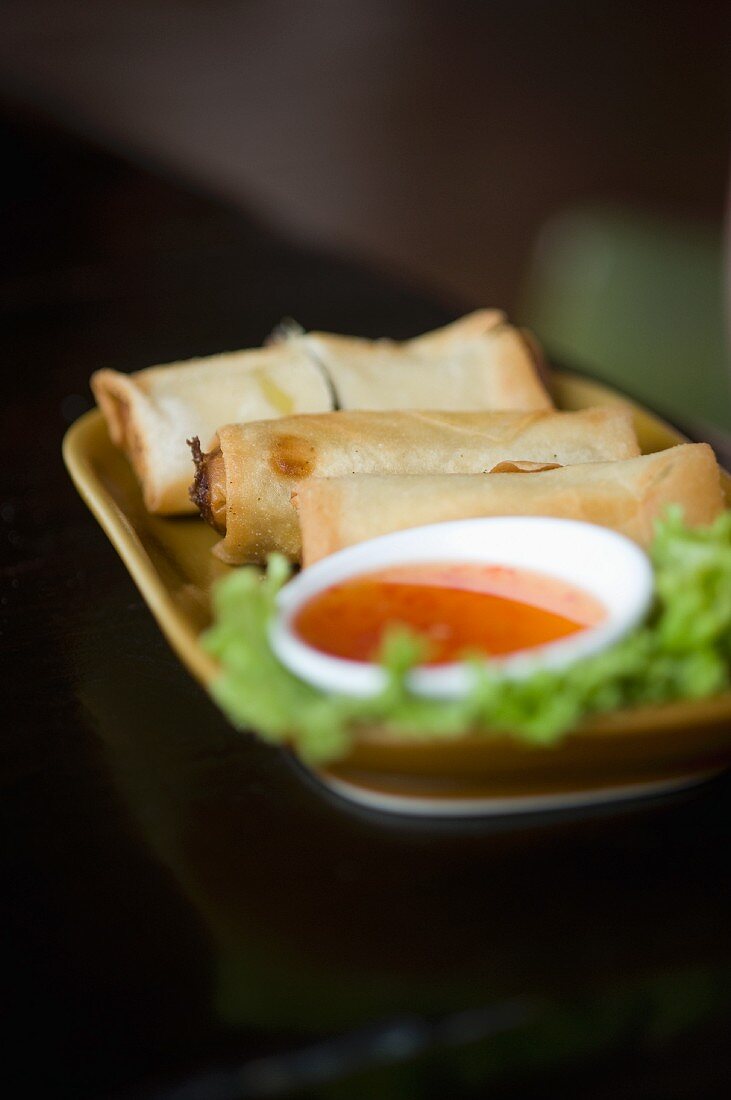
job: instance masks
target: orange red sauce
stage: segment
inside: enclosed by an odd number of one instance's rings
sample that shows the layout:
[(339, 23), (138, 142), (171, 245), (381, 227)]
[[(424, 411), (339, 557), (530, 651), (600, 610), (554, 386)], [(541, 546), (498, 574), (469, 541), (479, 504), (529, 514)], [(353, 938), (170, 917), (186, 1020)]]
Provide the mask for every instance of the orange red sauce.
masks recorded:
[(355, 577), (324, 590), (307, 602), (294, 619), (295, 630), (304, 641), (325, 653), (355, 661), (371, 661), (377, 659), (386, 629), (398, 623), (426, 638), (430, 651), (426, 664), (443, 664), (460, 658), (469, 652), (492, 656), (504, 656), (570, 636), (603, 620), (607, 611), (591, 594), (560, 580), (523, 569), (459, 562), (396, 566)]

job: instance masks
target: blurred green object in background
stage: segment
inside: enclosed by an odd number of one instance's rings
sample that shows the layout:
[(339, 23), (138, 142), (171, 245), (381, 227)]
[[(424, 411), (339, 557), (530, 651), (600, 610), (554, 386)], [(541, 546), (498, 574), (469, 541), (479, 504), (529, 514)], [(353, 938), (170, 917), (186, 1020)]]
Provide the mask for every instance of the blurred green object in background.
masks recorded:
[(540, 233), (528, 276), (520, 314), (554, 356), (565, 365), (585, 369), (681, 423), (704, 421), (722, 428), (731, 428), (731, 386), (724, 320), (723, 242), (720, 228), (675, 221), (610, 207), (585, 207), (567, 211), (548, 222)]

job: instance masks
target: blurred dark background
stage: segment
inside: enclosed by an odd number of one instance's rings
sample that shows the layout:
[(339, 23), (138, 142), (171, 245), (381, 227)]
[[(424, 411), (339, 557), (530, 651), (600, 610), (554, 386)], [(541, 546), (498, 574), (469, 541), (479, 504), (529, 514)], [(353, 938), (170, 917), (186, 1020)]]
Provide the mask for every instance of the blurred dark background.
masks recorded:
[(348, 254), (400, 277), (453, 308), (497, 304), (536, 328), (552, 349), (667, 410), (730, 426), (721, 232), (729, 174), (731, 8), (725, 0), (623, 3), (385, 0), (5, 0), (0, 18), (0, 86), (8, 112), (29, 106), (67, 128), (265, 218), (295, 240)]

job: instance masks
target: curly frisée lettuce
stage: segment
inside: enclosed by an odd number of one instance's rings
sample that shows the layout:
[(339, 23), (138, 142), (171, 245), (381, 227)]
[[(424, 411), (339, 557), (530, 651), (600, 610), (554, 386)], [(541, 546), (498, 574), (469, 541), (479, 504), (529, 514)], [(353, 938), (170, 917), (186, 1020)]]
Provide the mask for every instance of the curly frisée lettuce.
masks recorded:
[(206, 650), (218, 660), (221, 671), (211, 690), (218, 704), (237, 727), (253, 729), (269, 742), (290, 744), (306, 762), (322, 763), (346, 754), (361, 726), (377, 723), (400, 737), (417, 739), (456, 738), (468, 732), (488, 736), (504, 732), (533, 745), (553, 745), (583, 718), (624, 707), (704, 697), (728, 688), (731, 678), (731, 511), (706, 528), (686, 528), (679, 509), (672, 509), (658, 525), (650, 554), (655, 574), (655, 604), (647, 621), (615, 646), (562, 670), (539, 672), (520, 682), (502, 678), (481, 661), (470, 661), (475, 679), (465, 699), (450, 701), (414, 697), (406, 687), (406, 674), (424, 655), (422, 640), (397, 627), (386, 636), (380, 659), (388, 678), (382, 694), (366, 700), (327, 694), (298, 679), (281, 664), (270, 647), (267, 630), (279, 589), (289, 579), (290, 567), (280, 555), (270, 557), (266, 574), (255, 568), (242, 568), (218, 583), (214, 592), (215, 623), (201, 639)]

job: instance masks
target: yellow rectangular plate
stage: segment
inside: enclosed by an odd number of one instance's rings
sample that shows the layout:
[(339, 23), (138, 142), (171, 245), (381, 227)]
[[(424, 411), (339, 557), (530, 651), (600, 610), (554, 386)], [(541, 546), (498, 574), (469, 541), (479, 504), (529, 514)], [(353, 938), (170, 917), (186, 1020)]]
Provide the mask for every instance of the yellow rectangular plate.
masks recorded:
[[(405, 811), (409, 804), (423, 812), (451, 812), (457, 806), (487, 809), (519, 804), (524, 809), (602, 800), (639, 791), (676, 786), (715, 771), (731, 762), (731, 692), (709, 699), (617, 712), (583, 725), (552, 749), (536, 748), (507, 737), (466, 736), (452, 741), (420, 741), (418, 736), (397, 739), (377, 729), (364, 732), (348, 757), (319, 775), (335, 789), (367, 804)], [(202, 649), (197, 638), (210, 621), (210, 594), (213, 583), (229, 569), (210, 554), (217, 535), (197, 518), (159, 518), (146, 513), (137, 483), (124, 456), (111, 444), (101, 412), (94, 410), (81, 418), (68, 430), (63, 447), (65, 463), (80, 493), (117, 550), (170, 643), (189, 670), (206, 688), (217, 673), (215, 663)], [(558, 371), (553, 378), (557, 406), (567, 409), (623, 404), (632, 408), (643, 452), (648, 453), (685, 441), (674, 429), (646, 410), (599, 383)], [(731, 501), (731, 477), (723, 475), (726, 498)]]

